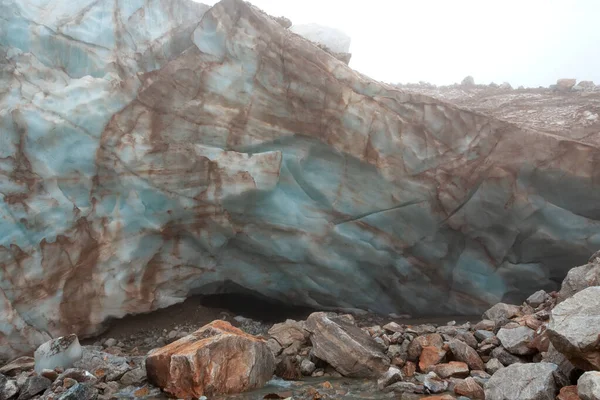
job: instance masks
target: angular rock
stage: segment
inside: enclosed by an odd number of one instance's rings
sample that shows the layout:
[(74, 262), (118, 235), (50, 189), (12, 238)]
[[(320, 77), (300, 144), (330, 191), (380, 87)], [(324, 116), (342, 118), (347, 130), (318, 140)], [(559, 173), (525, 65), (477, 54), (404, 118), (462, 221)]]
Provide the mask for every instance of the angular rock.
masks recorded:
[(338, 317), (330, 317), (326, 313), (318, 312), (310, 315), (306, 322), (306, 328), (310, 333), (310, 338), (315, 356), (325, 361), (332, 366), (340, 373), (345, 376), (359, 378), (378, 377), (387, 371), (390, 365), (390, 359), (384, 355), (379, 345), (366, 333), (359, 328)]
[(0, 374), (7, 375), (5, 376), (13, 377), (18, 375), (22, 372), (29, 371), (33, 370), (35, 366), (34, 358), (25, 356), (16, 359), (0, 368)]
[(276, 340), (284, 349), (296, 342), (305, 343), (309, 336), (308, 332), (304, 328), (304, 322), (291, 320), (287, 319), (284, 323), (275, 324), (268, 332), (270, 336)]
[(132, 385), (137, 386), (143, 385), (147, 378), (146, 373), (145, 366), (141, 366), (131, 370), (125, 373), (119, 380), (123, 385), (128, 386)]
[(439, 364), (444, 358), (446, 354), (446, 351), (438, 348), (434, 346), (428, 346), (423, 348), (419, 358), (419, 369), (422, 371), (426, 371), (430, 367), (434, 365)]
[(552, 344), (550, 344), (548, 349), (543, 355), (543, 361), (555, 364), (557, 365), (560, 372), (569, 380), (574, 382), (578, 374), (580, 374), (580, 370), (573, 365), (563, 354), (556, 350)]
[(494, 321), (488, 319), (484, 319), (478, 323), (472, 328), (476, 331), (482, 330), (485, 331), (493, 331), (496, 325)]
[(83, 350), (79, 342), (77, 335), (72, 334), (67, 336), (56, 338), (44, 343), (38, 347), (34, 354), (35, 364), (35, 370), (39, 375), (43, 369), (49, 369), (51, 370), (57, 367), (65, 369), (72, 367), (74, 363), (80, 360), (83, 355)]
[(502, 347), (498, 347), (491, 351), (491, 356), (497, 359), (505, 366), (511, 365), (517, 363), (522, 363), (527, 361), (521, 357), (512, 354)]
[(552, 311), (551, 318), (547, 328), (547, 333), (553, 346), (560, 352), (566, 356), (573, 365), (585, 370), (600, 369), (600, 348), (598, 335), (600, 331), (600, 285), (584, 289), (556, 306)]
[(558, 392), (558, 386), (555, 380), (556, 364), (543, 363), (521, 364), (514, 364), (499, 370), (493, 375), (485, 386), (485, 400), (554, 400)]
[(414, 376), (416, 371), (416, 367), (415, 363), (411, 362), (412, 361), (407, 361), (401, 370), (404, 377), (412, 377)]
[(91, 348), (84, 347), (82, 358), (74, 363), (74, 367), (80, 369), (88, 371), (95, 375), (97, 378), (109, 381), (119, 380), (125, 373), (132, 369), (132, 368), (128, 361), (125, 357), (115, 355)]
[(469, 374), (469, 368), (467, 364), (463, 362), (452, 361), (444, 364), (440, 364), (433, 366), (431, 370), (436, 373), (439, 377), (444, 378), (448, 378), (452, 377), (457, 378), (466, 378)]
[(56, 399), (59, 400), (96, 400), (98, 397), (98, 390), (91, 386), (86, 384), (76, 383), (65, 392), (59, 395)]
[(12, 398), (18, 393), (19, 389), (15, 380), (9, 379), (4, 375), (0, 374), (0, 400), (8, 400)]
[(543, 290), (539, 290), (528, 297), (526, 301), (530, 305), (535, 308), (544, 303), (549, 297), (549, 295)]
[[(569, 127), (549, 134), (543, 129), (524, 129), (515, 124), (420, 94), (398, 89), (363, 76), (242, 0), (223, 0), (211, 8), (195, 2), (181, 0), (140, 2), (136, 11), (117, 1), (0, 1), (2, 26), (20, 33), (1, 36), (0, 123), (2, 135), (0, 179), (2, 234), (0, 254), (6, 295), (0, 294), (0, 320), (4, 321), (0, 345), (0, 358), (7, 359), (29, 352), (51, 337), (73, 333), (88, 336), (100, 332), (108, 319), (164, 308), (182, 300), (185, 294), (229, 289), (230, 281), (261, 295), (301, 305), (369, 308), (380, 313), (464, 315), (483, 312), (486, 305), (502, 299), (520, 301), (535, 288), (550, 287), (565, 268), (565, 260), (580, 259), (595, 250), (600, 227), (595, 222), (600, 185), (594, 173), (600, 151), (595, 136), (581, 138)], [(358, 280), (363, 290), (352, 290)]]
[(471, 369), (478, 370), (483, 370), (485, 367), (483, 362), (477, 352), (466, 344), (460, 341), (456, 340), (451, 340), (448, 344), (449, 348), (456, 360), (461, 361), (467, 364)]
[(224, 321), (217, 320), (201, 328), (190, 335), (149, 353), (146, 359), (146, 369), (149, 382), (174, 396), (185, 398), (236, 393), (261, 387), (270, 379), (275, 369), (275, 360), (265, 341), (245, 333)]
[(577, 381), (577, 392), (579, 397), (583, 400), (596, 400), (600, 399), (600, 372), (596, 371), (588, 371), (583, 374)]
[(497, 336), (505, 349), (511, 353), (517, 355), (526, 355), (533, 354), (537, 351), (535, 348), (529, 347), (534, 338), (535, 331), (525, 326), (521, 326), (521, 327), (510, 329), (503, 328), (498, 331)]
[(431, 372), (425, 376), (423, 381), (423, 385), (429, 393), (440, 393), (446, 391), (448, 388), (448, 382), (441, 379), (435, 373)]
[(383, 390), (386, 387), (399, 381), (403, 379), (402, 372), (397, 367), (391, 366), (386, 373), (379, 378), (377, 382), (379, 390)]
[(484, 319), (491, 320), (497, 323), (511, 318), (518, 315), (520, 311), (519, 307), (515, 305), (508, 304), (502, 303), (497, 303), (485, 312), (482, 317)]
[(20, 389), (20, 392), (17, 400), (27, 400), (44, 391), (49, 388), (52, 382), (48, 379), (44, 377), (34, 375), (27, 378), (24, 384)]
[(577, 385), (572, 385), (570, 386), (566, 386), (560, 389), (559, 393), (556, 399), (559, 400), (581, 400), (581, 399), (578, 394), (578, 390)]
[(475, 338), (480, 341), (482, 341), (489, 338), (493, 338), (495, 336), (493, 332), (486, 330), (476, 330), (474, 333)]
[(390, 332), (398, 333), (402, 333), (404, 332), (404, 328), (400, 325), (395, 322), (391, 322), (383, 326), (383, 329)]
[(271, 338), (267, 340), (267, 345), (268, 347), (272, 352), (274, 356), (278, 356), (282, 352), (283, 348), (279, 343), (278, 341), (272, 338)]
[(562, 301), (587, 288), (593, 286), (600, 286), (600, 258), (596, 257), (592, 257), (588, 263), (582, 266), (570, 269), (562, 283), (558, 296), (559, 301)]
[(571, 90), (576, 83), (576, 79), (568, 79), (562, 78), (564, 79), (558, 79), (556, 85), (557, 89), (561, 91), (566, 91)]
[(308, 359), (303, 359), (300, 365), (301, 373), (306, 376), (311, 376), (312, 374), (316, 369), (316, 365)]
[(505, 367), (504, 366), (497, 358), (491, 358), (485, 365), (485, 371), (492, 375), (499, 370)]
[(466, 76), (461, 82), (461, 86), (467, 87), (471, 87), (475, 85), (475, 82), (473, 77), (471, 76)]
[(410, 344), (407, 352), (409, 360), (414, 361), (418, 360), (423, 348), (426, 347), (435, 347), (441, 350), (444, 344), (443, 339), (440, 334), (434, 333), (432, 334), (427, 334), (420, 336), (416, 337)]
[(454, 385), (454, 392), (458, 395), (465, 396), (471, 399), (476, 399), (483, 400), (486, 398), (485, 395), (484, 390), (471, 376)]
[(274, 374), (279, 377), (285, 380), (290, 380), (294, 381), (302, 379), (302, 374), (300, 366), (296, 357), (290, 356), (282, 356), (276, 363)]
[(410, 382), (401, 381), (403, 382), (397, 382), (386, 387), (383, 391), (387, 393), (391, 392), (402, 393), (415, 393), (420, 394), (425, 393), (425, 388), (423, 385)]

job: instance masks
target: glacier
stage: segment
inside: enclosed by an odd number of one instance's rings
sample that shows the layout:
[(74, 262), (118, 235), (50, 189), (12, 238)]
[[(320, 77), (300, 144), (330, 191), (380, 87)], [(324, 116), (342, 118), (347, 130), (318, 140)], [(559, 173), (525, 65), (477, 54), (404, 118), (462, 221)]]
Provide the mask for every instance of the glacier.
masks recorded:
[(0, 359), (27, 353), (49, 338), (75, 333), (83, 337), (99, 333), (110, 319), (167, 307), (195, 294), (219, 292), (227, 282), (276, 300), (321, 309), (366, 310), (423, 315), (478, 314), (496, 301), (519, 301), (537, 289), (555, 290), (570, 267), (584, 262), (600, 245), (600, 144), (583, 143), (564, 135), (530, 130), (418, 94), (412, 94), (367, 78), (242, 0), (224, 0), (212, 7), (186, 0), (84, 0), (4, 0), (0, 2), (0, 332)]

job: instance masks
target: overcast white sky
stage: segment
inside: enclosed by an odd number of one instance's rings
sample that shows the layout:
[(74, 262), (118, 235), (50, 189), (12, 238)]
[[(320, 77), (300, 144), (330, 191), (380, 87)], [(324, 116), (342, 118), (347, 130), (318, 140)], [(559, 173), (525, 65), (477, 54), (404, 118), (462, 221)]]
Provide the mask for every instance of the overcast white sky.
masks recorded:
[[(600, 85), (600, 0), (385, 0), (253, 0), (249, 1), (274, 16), (282, 15), (291, 19), (294, 24), (316, 23), (337, 28), (345, 32), (352, 38), (350, 67), (378, 80), (388, 82), (417, 82), (421, 80), (437, 84), (448, 84), (459, 82), (467, 75), (472, 75), (477, 83), (509, 82), (515, 87), (521, 85), (533, 87), (550, 85), (560, 78), (575, 78), (579, 80), (591, 80)], [(206, 4), (216, 4), (214, 0), (200, 1)]]

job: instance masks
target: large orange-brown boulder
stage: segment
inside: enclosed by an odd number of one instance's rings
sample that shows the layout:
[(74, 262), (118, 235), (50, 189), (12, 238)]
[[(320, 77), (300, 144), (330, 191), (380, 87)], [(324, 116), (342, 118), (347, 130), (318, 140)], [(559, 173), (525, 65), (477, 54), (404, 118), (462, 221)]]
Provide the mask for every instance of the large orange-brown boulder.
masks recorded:
[(261, 387), (272, 377), (275, 367), (275, 360), (265, 341), (244, 332), (224, 321), (216, 320), (193, 333), (164, 347), (151, 351), (146, 360), (146, 368), (149, 381), (171, 395), (185, 399), (222, 394), (237, 393)]

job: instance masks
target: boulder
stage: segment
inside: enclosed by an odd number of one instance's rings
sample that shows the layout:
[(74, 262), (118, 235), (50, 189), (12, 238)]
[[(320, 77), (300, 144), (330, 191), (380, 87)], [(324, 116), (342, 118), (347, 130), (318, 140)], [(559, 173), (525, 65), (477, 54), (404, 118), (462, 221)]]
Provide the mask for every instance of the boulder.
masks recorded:
[(448, 382), (444, 380), (437, 376), (433, 371), (424, 376), (423, 381), (423, 385), (429, 393), (440, 393), (446, 391), (448, 388)]
[(274, 373), (276, 376), (286, 380), (296, 381), (301, 379), (303, 374), (297, 358), (293, 356), (283, 356), (276, 360), (276, 365)]
[(547, 333), (553, 346), (560, 352), (566, 356), (573, 365), (585, 370), (600, 369), (600, 347), (599, 343), (600, 321), (600, 285), (584, 289), (556, 306), (552, 311), (551, 317), (547, 329)]
[(98, 390), (95, 388), (89, 385), (78, 383), (76, 383), (66, 391), (60, 394), (55, 400), (96, 400), (98, 397)]
[(535, 308), (542, 304), (547, 300), (548, 300), (550, 296), (543, 290), (539, 290), (528, 297), (526, 301), (530, 305)]
[(523, 358), (512, 354), (502, 347), (498, 347), (491, 351), (491, 356), (497, 359), (505, 366), (511, 365), (517, 363), (528, 362)]
[(308, 359), (303, 359), (300, 364), (300, 368), (302, 375), (309, 376), (311, 376), (314, 371), (316, 370), (316, 366), (313, 362)]
[(431, 334), (427, 334), (417, 337), (411, 341), (407, 351), (408, 359), (412, 361), (416, 361), (419, 357), (424, 347), (435, 347), (441, 350), (444, 344), (443, 339), (441, 335), (436, 333)]
[(497, 336), (504, 348), (511, 353), (517, 355), (527, 355), (534, 354), (537, 349), (530, 347), (530, 343), (534, 340), (535, 331), (525, 326), (521, 326), (516, 328), (508, 329), (503, 328), (498, 331)]
[(403, 378), (402, 372), (397, 367), (391, 366), (385, 374), (379, 378), (377, 382), (379, 390), (383, 390), (386, 387), (397, 382), (402, 380)]
[(341, 374), (348, 377), (363, 378), (377, 378), (387, 371), (390, 365), (390, 359), (382, 352), (382, 348), (367, 333), (344, 319), (321, 312), (310, 314), (306, 322), (306, 328), (310, 333), (310, 338), (315, 356), (325, 361), (336, 369)]
[(469, 346), (463, 342), (454, 339), (448, 342), (448, 347), (456, 360), (461, 361), (467, 364), (471, 369), (476, 370), (483, 370), (485, 366), (481, 358), (474, 349)]
[(475, 86), (475, 82), (473, 77), (471, 76), (466, 76), (461, 82), (461, 86), (468, 87), (470, 87)]
[(558, 79), (556, 85), (557, 90), (562, 91), (567, 91), (571, 90), (576, 83), (576, 79), (568, 79), (562, 78), (564, 79)]
[(56, 338), (44, 343), (38, 347), (34, 354), (35, 364), (35, 370), (39, 375), (43, 369), (49, 369), (51, 370), (57, 367), (65, 369), (73, 366), (75, 362), (79, 361), (83, 355), (83, 351), (78, 339), (77, 335), (72, 334), (67, 336)]
[(578, 394), (578, 389), (576, 385), (571, 385), (569, 386), (565, 386), (561, 388), (556, 400), (581, 400), (581, 399)]
[(10, 379), (4, 375), (0, 374), (0, 400), (7, 400), (12, 398), (18, 393), (19, 389), (15, 380)]
[(485, 367), (485, 371), (492, 375), (499, 370), (505, 367), (504, 366), (497, 358), (491, 358), (486, 362)]
[(419, 357), (419, 369), (422, 371), (426, 371), (430, 367), (439, 363), (443, 360), (446, 354), (446, 351), (437, 347), (433, 346), (424, 347)]
[(485, 396), (484, 389), (478, 384), (474, 378), (469, 377), (455, 384), (454, 388), (454, 392), (458, 395), (467, 397), (471, 399), (475, 399), (484, 400)]
[(109, 381), (119, 380), (127, 372), (132, 369), (131, 365), (126, 357), (114, 355), (109, 353), (98, 350), (92, 347), (84, 347), (82, 358), (73, 364), (75, 368), (88, 371), (95, 375), (97, 378)]
[(34, 375), (27, 378), (20, 390), (17, 400), (27, 400), (49, 388), (52, 382), (48, 379), (41, 376)]
[(296, 342), (303, 343), (308, 339), (309, 333), (304, 328), (304, 321), (296, 321), (287, 319), (284, 323), (279, 323), (272, 326), (268, 331), (269, 335), (273, 338), (285, 349)]
[(452, 377), (457, 378), (463, 378), (469, 376), (469, 368), (467, 364), (463, 362), (452, 361), (444, 364), (439, 364), (432, 367), (431, 370), (436, 373), (439, 377), (444, 378), (448, 378)]
[(581, 370), (575, 367), (563, 354), (556, 350), (552, 344), (550, 344), (547, 350), (543, 355), (542, 359), (546, 362), (552, 363), (557, 365), (560, 372), (571, 381), (575, 382)]
[(18, 375), (22, 372), (26, 372), (34, 370), (35, 364), (35, 360), (31, 357), (24, 356), (16, 359), (1, 367), (0, 370), (0, 374), (2, 374), (11, 377)]
[(149, 382), (174, 396), (184, 398), (237, 393), (262, 387), (272, 376), (275, 369), (275, 360), (265, 341), (245, 333), (224, 321), (217, 320), (201, 328), (195, 332), (164, 347), (151, 351), (146, 358), (146, 369)]
[(543, 363), (521, 364), (514, 364), (495, 372), (485, 386), (485, 400), (554, 400), (558, 392), (558, 386), (554, 376), (558, 368), (555, 364)]
[(600, 400), (600, 372), (596, 371), (588, 371), (583, 374), (577, 381), (577, 392), (579, 397), (583, 400)]
[(483, 314), (482, 319), (492, 320), (497, 323), (507, 320), (519, 314), (520, 310), (518, 306), (502, 303), (497, 303), (489, 309)]
[(589, 262), (585, 265), (570, 269), (562, 283), (558, 296), (559, 301), (563, 301), (584, 289), (585, 289), (591, 286), (600, 286), (600, 258), (593, 256), (592, 257)]

